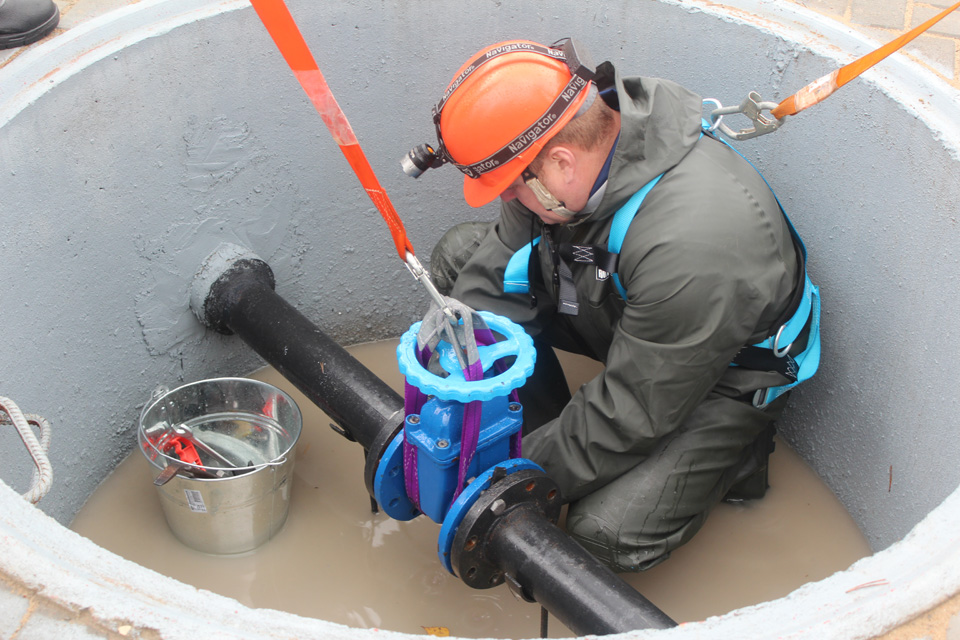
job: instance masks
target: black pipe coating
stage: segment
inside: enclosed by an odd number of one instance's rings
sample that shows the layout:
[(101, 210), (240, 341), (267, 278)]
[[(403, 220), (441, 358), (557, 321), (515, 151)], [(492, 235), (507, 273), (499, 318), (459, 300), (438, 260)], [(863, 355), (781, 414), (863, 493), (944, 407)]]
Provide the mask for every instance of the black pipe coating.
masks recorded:
[(208, 324), (223, 333), (235, 333), (330, 417), (354, 440), (367, 450), (381, 431), (394, 429), (403, 422), (403, 398), (329, 337), (274, 291), (272, 271), (260, 260), (243, 260), (236, 263), (215, 281), (204, 304), (203, 312)]
[(506, 512), (491, 529), (486, 544), (490, 557), (506, 575), (512, 576), (523, 590), (524, 594), (539, 603), (577, 635), (600, 635), (652, 628), (657, 629), (674, 627), (677, 623), (660, 610), (551, 522), (534, 505), (521, 505)]

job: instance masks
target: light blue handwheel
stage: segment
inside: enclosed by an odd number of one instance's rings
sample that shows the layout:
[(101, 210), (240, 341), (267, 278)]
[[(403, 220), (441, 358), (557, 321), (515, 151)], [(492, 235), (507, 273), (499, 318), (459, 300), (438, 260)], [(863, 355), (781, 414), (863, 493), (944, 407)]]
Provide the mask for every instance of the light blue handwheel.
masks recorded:
[(424, 393), (445, 400), (462, 402), (483, 401), (506, 395), (523, 384), (533, 371), (535, 360), (535, 351), (532, 340), (520, 326), (506, 318), (480, 310), (480, 315), (494, 333), (502, 335), (504, 339), (492, 345), (478, 347), (482, 367), (485, 372), (498, 360), (505, 357), (515, 356), (515, 362), (502, 373), (477, 381), (466, 381), (458, 363), (453, 346), (443, 340), (438, 344), (439, 364), (449, 375), (442, 377), (432, 373), (423, 367), (416, 358), (417, 333), (421, 323), (415, 323), (402, 337), (397, 349), (399, 369), (409, 383)]

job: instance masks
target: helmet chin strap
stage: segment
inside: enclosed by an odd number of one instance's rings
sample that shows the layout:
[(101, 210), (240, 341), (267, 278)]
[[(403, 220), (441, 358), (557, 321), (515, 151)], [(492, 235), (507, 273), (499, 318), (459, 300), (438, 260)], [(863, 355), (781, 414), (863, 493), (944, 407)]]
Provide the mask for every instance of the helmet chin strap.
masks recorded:
[(543, 185), (535, 174), (527, 168), (523, 173), (522, 177), (526, 185), (531, 189), (538, 201), (546, 210), (567, 220), (573, 219), (576, 215), (576, 212), (570, 210), (565, 207), (565, 203), (559, 200)]

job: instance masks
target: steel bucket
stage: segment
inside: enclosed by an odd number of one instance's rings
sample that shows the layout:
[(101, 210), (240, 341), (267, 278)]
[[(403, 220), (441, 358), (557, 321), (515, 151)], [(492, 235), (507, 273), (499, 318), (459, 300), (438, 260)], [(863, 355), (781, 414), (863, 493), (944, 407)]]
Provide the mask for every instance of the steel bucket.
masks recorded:
[(211, 554), (234, 554), (252, 550), (270, 539), (284, 524), (289, 508), (296, 443), (301, 433), (302, 417), (299, 408), (289, 395), (269, 384), (245, 378), (217, 378), (190, 383), (171, 390), (159, 387), (142, 411), (138, 431), (139, 448), (149, 461), (166, 520), (176, 537), (189, 547)]

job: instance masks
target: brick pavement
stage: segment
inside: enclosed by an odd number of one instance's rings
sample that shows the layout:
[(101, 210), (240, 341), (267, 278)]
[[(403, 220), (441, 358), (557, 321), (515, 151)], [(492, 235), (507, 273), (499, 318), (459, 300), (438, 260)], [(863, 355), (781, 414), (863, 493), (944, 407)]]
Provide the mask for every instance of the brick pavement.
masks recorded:
[[(796, 4), (820, 13), (854, 29), (881, 43), (886, 43), (925, 21), (953, 4), (956, 0), (928, 0), (923, 2), (915, 0), (781, 0)], [(908, 45), (901, 51), (918, 63), (934, 72), (955, 87), (960, 88), (960, 10), (956, 10)]]
[[(817, 12), (859, 31), (882, 44), (891, 40), (951, 5), (954, 0), (781, 0), (793, 3)], [(935, 73), (955, 87), (960, 88), (960, 9), (901, 50), (912, 59)], [(61, 10), (61, 25), (47, 38), (52, 38), (90, 18), (121, 6), (135, 3), (140, 0), (56, 0)], [(0, 50), (0, 68), (18, 56), (24, 49)]]

